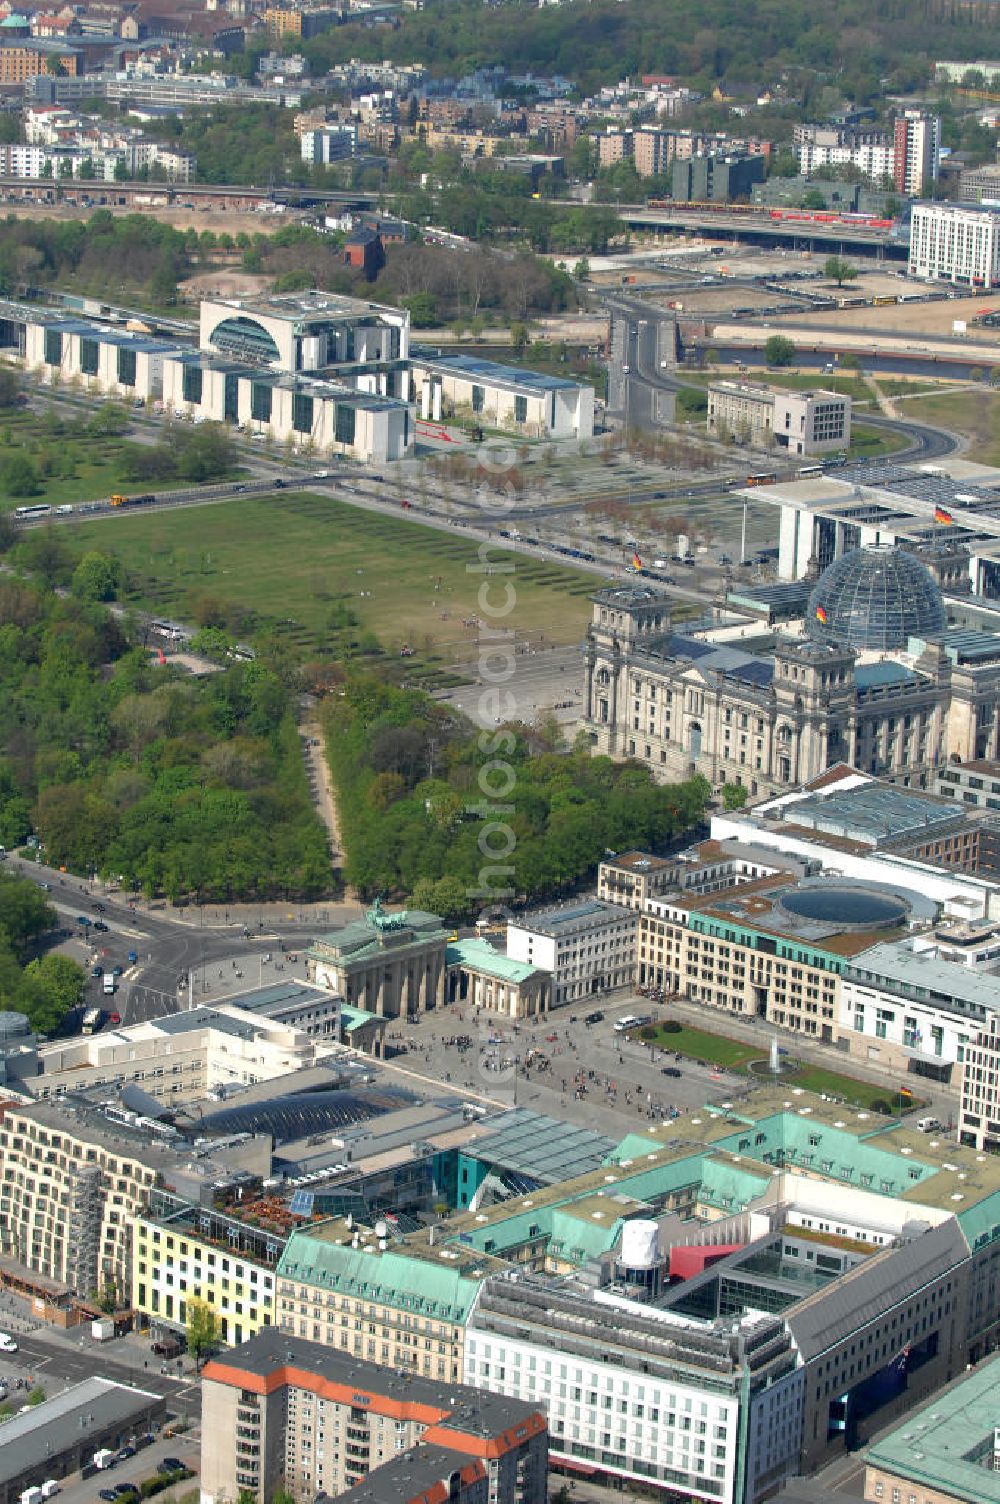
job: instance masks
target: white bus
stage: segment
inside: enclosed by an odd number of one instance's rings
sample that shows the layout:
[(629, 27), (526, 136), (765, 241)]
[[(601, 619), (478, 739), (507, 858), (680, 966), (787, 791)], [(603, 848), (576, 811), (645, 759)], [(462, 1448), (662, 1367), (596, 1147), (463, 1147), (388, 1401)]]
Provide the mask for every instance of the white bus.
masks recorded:
[(52, 509), (50, 505), (44, 504), (37, 505), (23, 506), (15, 509), (15, 518), (18, 520), (28, 520), (50, 514)]
[(93, 1007), (85, 1013), (82, 1023), (82, 1032), (86, 1035), (91, 1035), (98, 1031), (104, 1018), (103, 1010), (98, 1007)]

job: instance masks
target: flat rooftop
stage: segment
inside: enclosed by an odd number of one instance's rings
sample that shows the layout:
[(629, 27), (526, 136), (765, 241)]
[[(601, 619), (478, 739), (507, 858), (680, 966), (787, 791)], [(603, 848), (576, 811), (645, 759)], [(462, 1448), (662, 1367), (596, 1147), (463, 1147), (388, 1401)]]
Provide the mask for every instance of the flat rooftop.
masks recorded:
[(294, 293), (276, 294), (264, 297), (206, 298), (204, 302), (216, 307), (227, 307), (239, 312), (301, 324), (389, 315), (399, 324), (407, 318), (405, 311), (390, 306), (331, 292), (314, 289)]
[(926, 951), (916, 952), (901, 944), (879, 943), (854, 958), (846, 968), (846, 976), (868, 983), (881, 982), (898, 986), (901, 994), (916, 1001), (926, 1001), (935, 1007), (984, 1015), (1000, 1009), (1000, 983), (997, 976), (978, 972), (973, 967), (937, 959)]
[(7, 1420), (3, 1429), (3, 1444), (0, 1448), (0, 1480), (11, 1480), (76, 1446), (81, 1441), (81, 1432), (101, 1433), (116, 1425), (124, 1428), (154, 1405), (161, 1403), (160, 1397), (153, 1393), (95, 1376), (73, 1385), (61, 1394)]
[(960, 813), (953, 800), (881, 783), (870, 782), (860, 786), (796, 800), (775, 811), (790, 824), (874, 846), (882, 845), (887, 841), (932, 832), (936, 826), (953, 825)]
[(911, 1411), (902, 1422), (863, 1453), (865, 1462), (917, 1485), (972, 1504), (1000, 1504), (1000, 1473), (993, 1468), (995, 1429), (1000, 1421), (997, 1402), (1000, 1395), (1000, 1356), (994, 1355), (915, 1411)]
[(480, 1389), (378, 1365), (320, 1343), (309, 1342), (269, 1326), (248, 1341), (208, 1363), (202, 1377), (236, 1385), (244, 1376), (277, 1386), (290, 1381), (298, 1388), (302, 1375), (365, 1395), (372, 1408), (377, 1409), (376, 1396), (407, 1405), (427, 1406), (440, 1411), (439, 1419), (472, 1435), (488, 1438), (522, 1423), (537, 1412), (536, 1405)]
[(581, 383), (516, 366), (507, 365), (467, 354), (442, 354), (435, 352), (416, 350), (412, 354), (414, 364), (436, 372), (464, 376), (473, 381), (481, 381), (486, 385), (514, 391), (530, 391), (536, 393), (577, 390)]
[(597, 1170), (607, 1159), (615, 1147), (615, 1141), (593, 1131), (523, 1108), (516, 1108), (502, 1117), (493, 1131), (479, 1135), (465, 1152), (476, 1158), (519, 1173), (536, 1182), (554, 1183), (588, 1171)]
[(518, 921), (512, 922), (511, 927), (558, 938), (569, 934), (586, 931), (619, 920), (637, 921), (635, 911), (597, 899), (590, 899), (560, 907), (526, 914)]

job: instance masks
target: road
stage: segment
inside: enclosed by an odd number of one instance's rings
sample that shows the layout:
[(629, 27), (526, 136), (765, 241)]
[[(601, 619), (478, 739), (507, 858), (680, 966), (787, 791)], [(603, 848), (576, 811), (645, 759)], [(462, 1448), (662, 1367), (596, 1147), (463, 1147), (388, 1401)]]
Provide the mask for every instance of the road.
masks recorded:
[[(189, 989), (178, 985), (182, 977), (191, 977), (190, 996), (193, 1003), (249, 989), (292, 971), (282, 960), (281, 946), (297, 954), (307, 947), (313, 935), (359, 915), (357, 904), (290, 906), (284, 903), (170, 910), (164, 900), (151, 904), (139, 897), (133, 910), (128, 892), (110, 892), (102, 883), (81, 881), (42, 864), (12, 856), (6, 866), (48, 887), (47, 895), (69, 935), (74, 956), (104, 971), (120, 964), (125, 970), (114, 998), (104, 998), (102, 976), (91, 978), (84, 1007), (97, 1006), (120, 1012), (123, 1024), (134, 1024), (168, 1014), (188, 1005)], [(129, 951), (139, 954), (136, 965), (126, 965)], [(108, 925), (107, 932), (94, 931), (95, 920)]]

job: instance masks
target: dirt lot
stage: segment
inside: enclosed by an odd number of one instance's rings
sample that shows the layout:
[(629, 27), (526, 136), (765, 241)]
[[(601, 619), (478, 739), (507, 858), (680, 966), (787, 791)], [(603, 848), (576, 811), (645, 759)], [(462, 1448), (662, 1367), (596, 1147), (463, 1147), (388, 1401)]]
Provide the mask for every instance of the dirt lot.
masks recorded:
[[(153, 207), (144, 205), (133, 207), (109, 207), (112, 214), (119, 215), (138, 213), (154, 217), (181, 230), (193, 227), (198, 231), (227, 232), (234, 236), (242, 232), (249, 234), (274, 234), (288, 219), (282, 216), (204, 209), (188, 209), (181, 206), (167, 207)], [(3, 203), (0, 210), (4, 216), (11, 215), (17, 218), (70, 220), (88, 218), (96, 210), (74, 205), (52, 205)]]
[[(973, 327), (970, 320), (994, 309), (1000, 309), (1000, 293), (993, 297), (975, 297), (929, 302), (916, 302), (874, 307), (868, 306), (795, 315), (796, 325), (839, 325), (848, 329), (881, 329), (894, 334), (916, 333), (931, 336), (952, 335), (953, 320), (968, 320), (967, 339), (997, 345), (1000, 332), (995, 329)], [(896, 279), (885, 279), (894, 282), (893, 292), (912, 291), (915, 285)]]

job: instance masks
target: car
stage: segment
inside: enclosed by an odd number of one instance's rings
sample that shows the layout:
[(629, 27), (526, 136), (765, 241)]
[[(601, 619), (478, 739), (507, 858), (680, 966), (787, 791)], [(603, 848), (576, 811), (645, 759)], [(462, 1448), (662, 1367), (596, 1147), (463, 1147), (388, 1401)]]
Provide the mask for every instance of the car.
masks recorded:
[(114, 1486), (113, 1492), (115, 1497), (120, 1497), (133, 1494), (138, 1496), (139, 1490), (135, 1484), (131, 1483), (121, 1483)]
[(84, 927), (90, 927), (92, 922), (88, 916), (82, 915), (78, 915), (76, 918), (76, 923)]
[(130, 1459), (136, 1455), (136, 1450), (133, 1446), (125, 1445), (118, 1450), (117, 1457), (119, 1461)]
[(680, 1078), (682, 1075), (682, 1071), (674, 1066), (667, 1066), (662, 1068), (661, 1073), (665, 1076), (673, 1078)]
[(91, 968), (90, 974), (92, 978), (100, 978), (103, 974), (103, 967), (99, 965), (96, 965)]
[(284, 489), (286, 486), (286, 482), (282, 479), (276, 479), (274, 482), (274, 489)]
[(100, 1490), (99, 1499), (106, 1501), (106, 1504), (115, 1504), (117, 1496), (114, 1490), (110, 1488)]
[(119, 977), (123, 975), (123, 968), (120, 964), (112, 967), (112, 973), (115, 977)]
[(592, 1025), (601, 1022), (604, 1018), (604, 1013), (598, 1009), (585, 1016), (585, 1024)]
[(51, 884), (46, 881), (42, 881), (38, 883), (39, 888), (44, 891), (51, 891)]
[(119, 1026), (122, 1021), (120, 1013), (116, 1011), (109, 1013), (109, 1023), (113, 1026)]
[(103, 914), (106, 908), (105, 904), (101, 902), (97, 902), (94, 906), (98, 913)]
[(186, 1465), (178, 1459), (174, 1457), (168, 1457), (163, 1459), (160, 1465), (161, 1470), (172, 1471), (177, 1471), (186, 1470)]
[(18, 1343), (8, 1334), (4, 1333), (0, 1333), (0, 1352), (7, 1353), (16, 1353), (18, 1350)]
[(102, 920), (97, 920), (93, 922), (93, 929), (98, 932), (109, 932), (109, 925)]

